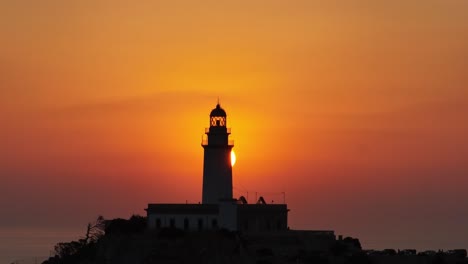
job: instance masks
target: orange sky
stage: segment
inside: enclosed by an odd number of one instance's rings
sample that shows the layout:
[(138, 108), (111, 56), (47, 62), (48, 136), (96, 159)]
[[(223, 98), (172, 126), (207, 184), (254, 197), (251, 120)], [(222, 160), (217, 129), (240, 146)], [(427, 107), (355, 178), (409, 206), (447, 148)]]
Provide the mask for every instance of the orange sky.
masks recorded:
[(301, 229), (335, 229), (337, 233), (359, 237), (365, 247), (468, 248), (468, 196), (466, 189), (468, 182), (468, 102), (468, 2), (463, 0), (387, 1), (274, 1), (182, 1), (51, 1), (0, 1), (0, 205), (7, 217), (0, 218), (0, 227), (62, 226), (77, 227), (101, 214), (107, 217), (126, 217), (133, 213), (143, 214), (147, 202), (198, 202), (201, 197), (202, 158), (200, 139), (218, 97), (227, 112), (238, 160), (234, 170), (235, 195), (244, 195), (247, 189), (253, 202), (254, 192), (264, 193), (268, 200), (282, 201), (282, 195), (272, 194), (285, 191), (290, 209), (290, 227)]

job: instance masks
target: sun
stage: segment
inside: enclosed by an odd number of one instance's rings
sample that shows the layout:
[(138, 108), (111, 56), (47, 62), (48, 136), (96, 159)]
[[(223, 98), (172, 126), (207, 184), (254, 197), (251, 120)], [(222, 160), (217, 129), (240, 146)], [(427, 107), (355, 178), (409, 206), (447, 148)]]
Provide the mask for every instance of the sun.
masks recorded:
[(230, 153), (231, 159), (231, 166), (234, 166), (236, 162), (236, 155), (234, 151), (231, 151), (231, 155)]

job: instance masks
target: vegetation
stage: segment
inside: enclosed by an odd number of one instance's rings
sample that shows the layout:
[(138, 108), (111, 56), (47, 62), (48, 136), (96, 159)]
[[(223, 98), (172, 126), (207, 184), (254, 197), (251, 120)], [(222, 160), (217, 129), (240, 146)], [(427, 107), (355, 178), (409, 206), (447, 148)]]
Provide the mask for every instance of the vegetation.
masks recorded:
[(445, 252), (426, 251), (418, 253), (413, 249), (398, 250), (388, 249), (380, 251), (370, 250), (362, 250), (358, 239), (349, 237), (337, 240), (331, 240), (329, 244), (321, 249), (312, 250), (306, 246), (309, 240), (303, 240), (300, 235), (294, 236), (288, 235), (289, 242), (279, 239), (270, 239), (278, 236), (251, 236), (225, 230), (189, 232), (173, 228), (165, 228), (155, 231), (146, 230), (147, 218), (133, 214), (129, 219), (120, 219), (106, 220), (102, 217), (98, 217), (95, 221), (88, 224), (84, 236), (76, 241), (58, 243), (55, 247), (55, 255), (47, 260), (42, 264), (93, 264), (110, 263), (114, 264), (139, 263), (145, 264), (164, 263), (188, 263), (192, 264), (201, 263), (251, 263), (266, 264), (289, 263), (340, 264), (419, 263), (445, 263), (468, 264), (466, 260), (466, 250), (459, 249)]
[(105, 233), (108, 234), (119, 234), (117, 233), (123, 234), (140, 233), (145, 231), (147, 224), (146, 217), (141, 216), (137, 215), (133, 215), (127, 220), (119, 218), (117, 219), (111, 220), (106, 222)]
[(98, 246), (99, 241), (106, 235), (119, 234), (125, 234), (143, 232), (146, 227), (146, 218), (138, 215), (134, 215), (128, 220), (123, 219), (105, 220), (101, 215), (93, 222), (88, 223), (84, 237), (83, 237), (77, 241), (63, 242), (58, 243), (54, 248), (55, 255), (44, 262), (42, 264), (75, 263), (92, 263), (97, 258)]

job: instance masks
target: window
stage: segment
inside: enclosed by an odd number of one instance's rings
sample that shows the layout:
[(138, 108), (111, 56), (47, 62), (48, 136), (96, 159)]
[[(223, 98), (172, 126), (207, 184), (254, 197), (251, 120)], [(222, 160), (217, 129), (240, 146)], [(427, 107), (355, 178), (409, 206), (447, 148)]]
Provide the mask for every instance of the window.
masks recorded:
[(198, 221), (198, 229), (200, 232), (203, 228), (203, 219), (199, 218)]
[(189, 220), (190, 219), (186, 218), (184, 220), (184, 230), (187, 230), (185, 231), (189, 230)]
[(159, 229), (161, 228), (161, 219), (159, 218), (157, 218), (155, 224), (156, 228)]
[(175, 228), (175, 220), (176, 219), (172, 218), (170, 220), (170, 228)]

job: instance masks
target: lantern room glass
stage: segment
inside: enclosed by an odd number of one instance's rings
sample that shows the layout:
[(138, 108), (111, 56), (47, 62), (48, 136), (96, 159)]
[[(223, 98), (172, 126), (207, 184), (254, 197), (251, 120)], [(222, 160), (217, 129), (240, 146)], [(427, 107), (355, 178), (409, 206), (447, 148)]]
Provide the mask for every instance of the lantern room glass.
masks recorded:
[(211, 119), (210, 124), (210, 126), (215, 127), (225, 127), (226, 125), (226, 117), (217, 116), (213, 116), (209, 119)]

